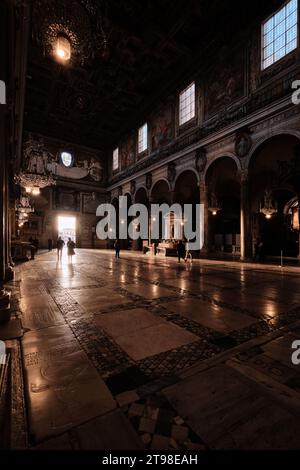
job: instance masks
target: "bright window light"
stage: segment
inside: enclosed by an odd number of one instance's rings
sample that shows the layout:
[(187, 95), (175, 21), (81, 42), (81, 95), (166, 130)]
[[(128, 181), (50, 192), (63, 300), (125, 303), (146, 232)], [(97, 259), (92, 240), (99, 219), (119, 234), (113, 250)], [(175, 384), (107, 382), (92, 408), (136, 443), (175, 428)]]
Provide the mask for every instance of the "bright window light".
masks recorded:
[(293, 50), (297, 48), (298, 42), (298, 0), (291, 0), (283, 6), (283, 7), (264, 22), (262, 26), (262, 68), (263, 70), (275, 63)]
[(119, 167), (119, 148), (116, 148), (113, 152), (113, 169), (114, 171), (118, 169)]
[(195, 117), (195, 83), (193, 82), (185, 89), (180, 93), (179, 98), (179, 125), (182, 125), (189, 121)]
[(141, 153), (147, 150), (148, 146), (148, 126), (146, 122), (144, 125), (139, 128), (138, 133), (138, 153)]

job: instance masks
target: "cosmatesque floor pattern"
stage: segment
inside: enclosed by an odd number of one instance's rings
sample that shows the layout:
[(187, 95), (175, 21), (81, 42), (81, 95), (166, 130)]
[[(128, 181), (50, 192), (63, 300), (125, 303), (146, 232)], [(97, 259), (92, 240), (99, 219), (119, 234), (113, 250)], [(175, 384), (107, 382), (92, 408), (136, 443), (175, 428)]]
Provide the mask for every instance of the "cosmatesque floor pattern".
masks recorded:
[(54, 252), (40, 254), (35, 260), (16, 266), (15, 279), (7, 286), (12, 292), (13, 323), (21, 323), (23, 333), (19, 341), (7, 336), (15, 373), (14, 396), (14, 412), (12, 418), (12, 448), (57, 449), (266, 449), (300, 448), (300, 366), (293, 365), (291, 359), (293, 341), (300, 338), (300, 268), (283, 268), (231, 262), (201, 260), (179, 265), (175, 259), (122, 252), (120, 260), (115, 260), (112, 251), (78, 250), (71, 265), (65, 256), (59, 263)]

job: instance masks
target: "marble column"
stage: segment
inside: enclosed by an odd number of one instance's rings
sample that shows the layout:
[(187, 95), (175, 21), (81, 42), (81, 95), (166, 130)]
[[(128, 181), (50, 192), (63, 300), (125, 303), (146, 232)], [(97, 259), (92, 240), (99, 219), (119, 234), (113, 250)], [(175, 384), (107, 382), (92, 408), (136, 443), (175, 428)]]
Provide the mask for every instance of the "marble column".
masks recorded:
[(4, 105), (0, 105), (0, 159), (2, 164), (0, 166), (0, 185), (1, 189), (0, 194), (0, 323), (9, 320), (10, 316), (9, 301), (10, 303), (10, 294), (4, 289), (4, 283), (7, 279), (8, 259), (8, 248), (7, 225), (8, 214), (7, 195), (7, 158), (5, 142), (6, 112)]
[[(300, 229), (300, 194), (298, 190), (298, 223)], [(298, 239), (298, 255), (297, 257), (300, 261), (300, 232), (299, 230)]]
[(252, 255), (251, 225), (250, 203), (249, 198), (249, 193), (248, 174), (245, 170), (241, 174), (240, 186), (241, 190), (240, 195), (241, 199), (240, 204), (240, 233), (241, 241), (240, 239), (241, 248), (240, 259), (243, 260), (251, 259)]
[[(8, 259), (9, 255), (8, 236), (8, 219), (9, 215), (8, 204), (8, 166), (9, 156), (8, 152), (9, 112), (7, 103), (4, 103), (0, 105), (0, 159), (1, 163), (0, 168), (0, 253), (0, 323), (9, 320), (10, 316), (10, 294), (4, 289), (4, 283), (7, 279), (7, 275), (9, 271)], [(7, 89), (8, 77), (8, 62), (9, 49), (8, 38), (9, 34), (8, 27), (8, 11), (7, 6), (4, 2), (1, 6), (0, 17), (0, 80), (3, 80)], [(8, 91), (6, 88), (6, 100), (8, 100)]]

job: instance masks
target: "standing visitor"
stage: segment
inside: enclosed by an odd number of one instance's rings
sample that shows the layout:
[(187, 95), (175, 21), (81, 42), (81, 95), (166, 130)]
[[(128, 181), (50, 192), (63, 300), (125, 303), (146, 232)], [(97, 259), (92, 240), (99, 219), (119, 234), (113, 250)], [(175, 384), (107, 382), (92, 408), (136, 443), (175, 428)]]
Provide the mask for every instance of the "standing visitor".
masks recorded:
[(115, 258), (117, 258), (115, 259), (120, 258), (120, 244), (119, 239), (116, 239), (114, 246), (115, 250)]
[(33, 245), (34, 245), (36, 249), (36, 254), (38, 252), (39, 246), (39, 241), (36, 237), (33, 241)]
[(185, 258), (185, 247), (182, 241), (183, 240), (180, 240), (177, 245), (177, 251), (178, 259), (178, 263), (180, 263), (182, 257), (183, 261)]
[(59, 235), (59, 237), (57, 241), (57, 256), (58, 260), (61, 259), (62, 259), (62, 254), (63, 248), (65, 244), (65, 243)]
[(49, 252), (52, 251), (53, 247), (53, 240), (49, 238), (48, 241), (48, 250)]
[(72, 264), (72, 256), (75, 255), (75, 249), (74, 251), (75, 245), (74, 240), (73, 242), (71, 238), (69, 238), (68, 241), (67, 245), (68, 255), (69, 260)]

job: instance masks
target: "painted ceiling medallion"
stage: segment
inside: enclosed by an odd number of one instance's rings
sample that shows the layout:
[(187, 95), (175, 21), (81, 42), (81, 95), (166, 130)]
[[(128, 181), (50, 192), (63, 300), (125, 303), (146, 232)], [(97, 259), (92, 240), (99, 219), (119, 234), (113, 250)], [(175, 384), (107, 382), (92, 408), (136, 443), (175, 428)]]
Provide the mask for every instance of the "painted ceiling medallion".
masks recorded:
[(33, 35), (37, 42), (42, 45), (44, 54), (53, 57), (60, 62), (65, 63), (69, 62), (72, 64), (78, 63), (82, 66), (90, 62), (97, 57), (106, 57), (107, 39), (103, 28), (101, 8), (102, 3), (91, 0), (35, 0), (33, 10)]

